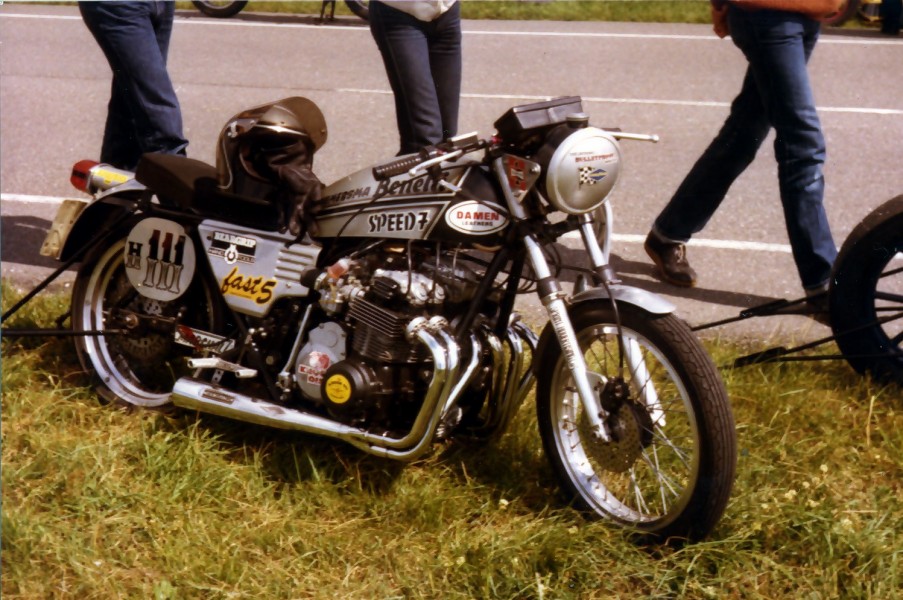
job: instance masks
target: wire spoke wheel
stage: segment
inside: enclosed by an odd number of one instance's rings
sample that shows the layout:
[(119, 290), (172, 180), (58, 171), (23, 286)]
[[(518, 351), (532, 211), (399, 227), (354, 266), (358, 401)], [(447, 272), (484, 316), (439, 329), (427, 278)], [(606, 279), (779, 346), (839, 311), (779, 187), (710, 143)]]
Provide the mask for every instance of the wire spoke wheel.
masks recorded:
[(106, 335), (89, 335), (75, 338), (78, 357), (84, 369), (96, 377), (99, 394), (107, 400), (147, 407), (157, 407), (169, 402), (170, 392), (177, 378), (191, 374), (185, 359), (194, 352), (191, 347), (175, 343), (176, 324), (212, 332), (216, 324), (211, 295), (199, 276), (180, 299), (168, 302), (158, 301), (142, 296), (131, 284), (125, 272), (125, 238), (123, 237), (81, 266), (75, 283), (71, 308), (73, 329), (83, 331), (111, 331)]
[(652, 315), (632, 306), (620, 306), (622, 340), (609, 304), (579, 304), (572, 317), (579, 345), (589, 370), (601, 376), (596, 392), (606, 415), (604, 422), (611, 438), (608, 442), (595, 436), (565, 360), (555, 343), (554, 356), (542, 357), (540, 364), (548, 365), (538, 378), (537, 411), (546, 454), (570, 498), (581, 508), (657, 537), (700, 538), (708, 533), (723, 513), (733, 481), (736, 449), (733, 420), (723, 384), (713, 363), (684, 323), (672, 315)]
[(903, 383), (903, 194), (881, 205), (866, 217), (853, 230), (843, 245), (836, 261), (829, 298), (832, 328), (841, 352), (856, 372), (870, 375), (883, 382)]

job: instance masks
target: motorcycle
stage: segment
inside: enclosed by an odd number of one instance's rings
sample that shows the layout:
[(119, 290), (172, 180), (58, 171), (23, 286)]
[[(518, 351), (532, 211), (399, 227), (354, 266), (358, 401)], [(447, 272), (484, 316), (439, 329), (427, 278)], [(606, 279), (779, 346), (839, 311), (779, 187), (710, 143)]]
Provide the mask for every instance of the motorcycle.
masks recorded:
[[(725, 387), (710, 357), (667, 300), (620, 282), (599, 245), (594, 218), (618, 179), (621, 167), (620, 140), (652, 137), (591, 127), (578, 96), (513, 107), (495, 122), (496, 133), (487, 138), (467, 133), (417, 153), (356, 171), (297, 202), (284, 202), (286, 184), (261, 175), (260, 152), (284, 166), (287, 149), (301, 146), (307, 167), (326, 139), (326, 120), (312, 101), (293, 97), (242, 112), (227, 123), (218, 141), (216, 166), (182, 156), (147, 154), (133, 173), (85, 160), (74, 165), (72, 183), (93, 196), (90, 201), (65, 201), (41, 253), (80, 265), (72, 292), (71, 323), (80, 364), (94, 376), (99, 395), (112, 402), (151, 408), (169, 405), (265, 426), (324, 436), (388, 459), (414, 460), (442, 441), (485, 444), (503, 433), (535, 383), (536, 413), (543, 449), (568, 499), (588, 513), (638, 531), (644, 540), (699, 539), (710, 533), (727, 506), (736, 464), (735, 427)], [(517, 294), (536, 294), (548, 318), (537, 335), (514, 308)], [(570, 232), (579, 233), (587, 265), (565, 264), (556, 240)], [(565, 273), (574, 274), (572, 291), (565, 290)], [(291, 189), (317, 190), (306, 184)]]
[[(232, 17), (242, 11), (249, 2), (245, 0), (192, 0), (192, 4), (205, 15), (220, 18)], [(369, 20), (369, 0), (345, 0), (345, 4), (352, 13), (365, 21)], [(320, 17), (323, 21), (328, 4), (330, 9), (330, 19), (334, 18), (335, 8), (335, 0), (322, 0)]]

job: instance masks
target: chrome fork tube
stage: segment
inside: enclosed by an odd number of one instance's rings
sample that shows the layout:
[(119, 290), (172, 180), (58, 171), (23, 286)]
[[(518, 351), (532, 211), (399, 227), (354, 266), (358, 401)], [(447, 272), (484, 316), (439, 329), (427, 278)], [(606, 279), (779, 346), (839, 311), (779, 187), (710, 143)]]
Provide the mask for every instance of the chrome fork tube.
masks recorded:
[[(574, 380), (574, 384), (585, 409), (593, 434), (605, 442), (610, 441), (610, 437), (605, 427), (603, 419), (606, 415), (597, 399), (591, 379), (597, 379), (596, 383), (601, 384), (600, 378), (589, 371), (583, 356), (579, 349), (579, 344), (567, 311), (564, 292), (560, 290), (553, 290), (540, 298), (547, 311), (552, 326), (561, 347), (563, 355)], [(551, 272), (540, 245), (531, 234), (523, 239), (537, 279), (541, 281), (552, 279)]]
[(605, 253), (600, 246), (592, 227), (592, 222), (589, 215), (581, 215), (580, 233), (585, 247), (588, 253), (590, 261), (593, 267), (597, 268), (605, 266), (608, 264)]
[[(596, 436), (604, 441), (611, 441), (603, 421), (605, 414), (598, 401), (590, 378), (596, 379), (596, 384), (601, 384), (601, 377), (588, 371), (583, 355), (579, 351), (579, 345), (567, 311), (564, 292), (555, 288), (560, 285), (552, 276), (551, 271), (540, 246), (533, 235), (526, 235), (523, 239), (531, 265), (538, 280), (554, 285), (541, 286), (540, 299), (544, 305), (583, 404), (593, 432)], [(505, 172), (502, 157), (497, 157), (492, 164), (497, 180), (503, 191), (510, 214), (515, 219), (525, 219), (527, 215), (524, 208), (518, 201), (511, 188)], [(594, 246), (598, 251), (598, 241)]]

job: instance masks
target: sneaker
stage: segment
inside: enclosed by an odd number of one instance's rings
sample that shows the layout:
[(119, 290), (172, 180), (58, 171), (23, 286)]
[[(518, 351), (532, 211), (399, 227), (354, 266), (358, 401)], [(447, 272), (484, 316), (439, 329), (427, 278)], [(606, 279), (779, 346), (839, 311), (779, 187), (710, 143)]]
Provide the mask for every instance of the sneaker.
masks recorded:
[(686, 244), (664, 241), (651, 231), (645, 240), (644, 249), (659, 269), (659, 274), (664, 281), (680, 287), (694, 287), (698, 276), (689, 264), (686, 255)]

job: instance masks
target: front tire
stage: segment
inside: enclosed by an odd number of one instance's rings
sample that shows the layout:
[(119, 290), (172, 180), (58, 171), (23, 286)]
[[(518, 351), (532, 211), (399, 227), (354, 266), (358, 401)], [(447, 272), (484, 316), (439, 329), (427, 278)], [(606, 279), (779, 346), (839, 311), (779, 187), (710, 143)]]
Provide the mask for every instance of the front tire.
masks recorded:
[(125, 272), (125, 251), (126, 235), (122, 234), (112, 245), (101, 249), (83, 263), (76, 278), (72, 296), (71, 317), (73, 331), (125, 330), (124, 334), (88, 335), (75, 338), (76, 351), (82, 367), (96, 379), (98, 394), (106, 400), (144, 407), (158, 407), (168, 403), (173, 386), (178, 377), (190, 375), (185, 359), (194, 353), (193, 348), (175, 343), (175, 327), (177, 323), (208, 332), (216, 331), (218, 321), (214, 293), (198, 274), (182, 296), (169, 302), (155, 300), (142, 296), (131, 284)]
[(885, 202), (862, 220), (853, 230), (842, 246), (835, 264), (829, 296), (831, 324), (838, 346), (850, 365), (860, 374), (869, 374), (879, 381), (903, 383), (903, 194)]
[[(735, 427), (726, 391), (715, 365), (685, 323), (672, 315), (655, 315), (631, 305), (618, 304), (625, 351), (622, 355), (613, 307), (610, 302), (583, 302), (571, 309), (571, 320), (588, 369), (603, 376), (608, 383), (598, 396), (609, 415), (606, 422), (616, 440), (607, 443), (593, 437), (571, 374), (559, 345), (553, 341), (537, 360), (540, 366), (536, 396), (539, 426), (545, 452), (567, 496), (578, 507), (645, 534), (656, 541), (670, 538), (699, 539), (710, 533), (726, 507), (734, 477), (736, 458)], [(635, 367), (620, 369), (621, 359)]]

